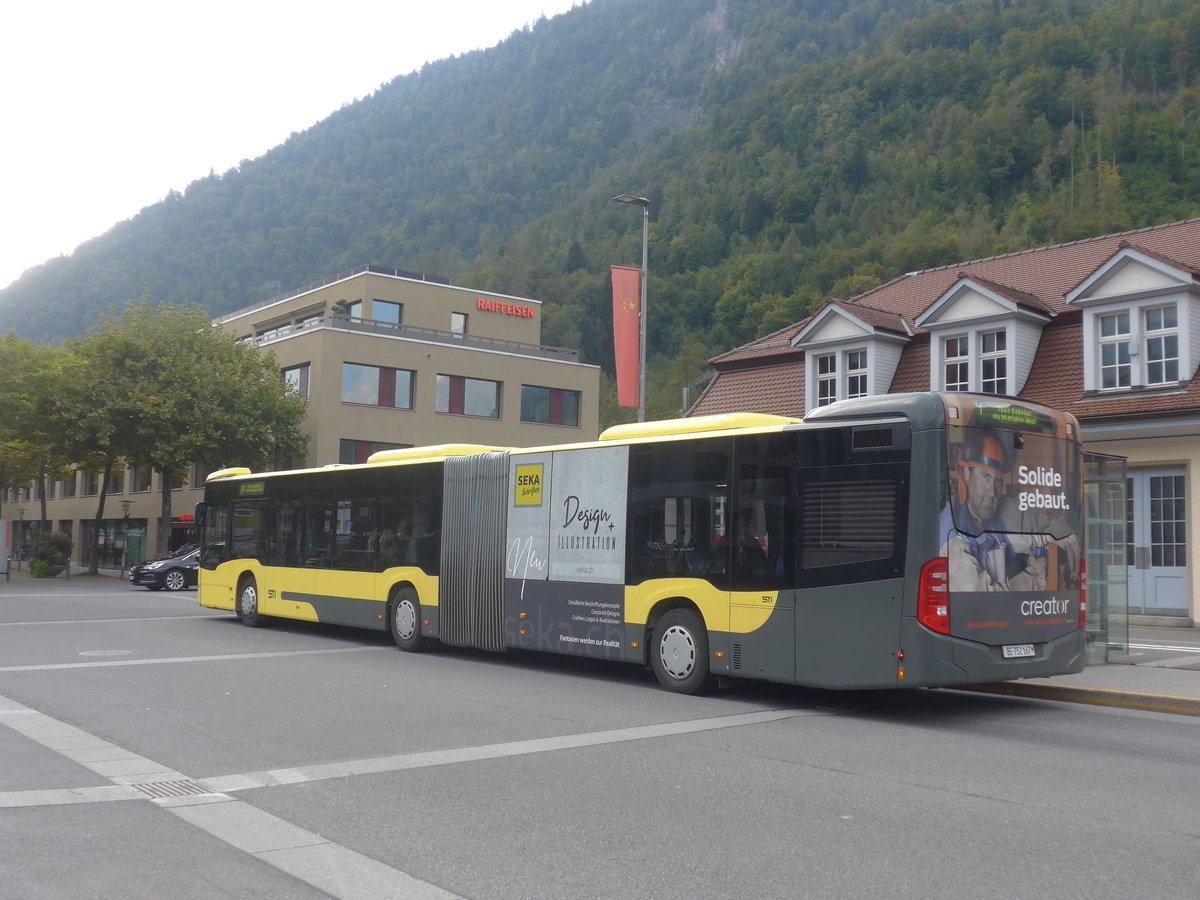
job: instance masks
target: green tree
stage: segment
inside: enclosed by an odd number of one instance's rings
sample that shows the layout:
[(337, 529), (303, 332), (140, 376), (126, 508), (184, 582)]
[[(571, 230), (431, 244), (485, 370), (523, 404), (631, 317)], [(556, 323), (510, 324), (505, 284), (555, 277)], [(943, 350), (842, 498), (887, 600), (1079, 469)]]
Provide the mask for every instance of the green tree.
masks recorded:
[(213, 469), (233, 463), (262, 467), (273, 464), (277, 457), (303, 453), (307, 442), (302, 427), (307, 408), (305, 401), (286, 390), (273, 356), (211, 327), (207, 316), (197, 305), (152, 305), (148, 299), (105, 317), (98, 328), (71, 344), (83, 377), (72, 380), (76, 388), (62, 400), (75, 425), (74, 435), (108, 470), (122, 459), (155, 467), (162, 475), (162, 502), (158, 538), (160, 548), (166, 546), (172, 513), (170, 492), (192, 463)]
[(40, 504), (39, 529), (44, 529), (46, 521), (46, 482), (64, 477), (69, 470), (64, 431), (64, 421), (58, 414), (56, 399), (65, 374), (63, 364), (64, 352), (46, 345), (33, 344), (10, 333), (0, 337), (0, 395), (3, 399), (4, 412), (0, 419), (0, 491), (9, 487), (24, 487), (34, 484)]

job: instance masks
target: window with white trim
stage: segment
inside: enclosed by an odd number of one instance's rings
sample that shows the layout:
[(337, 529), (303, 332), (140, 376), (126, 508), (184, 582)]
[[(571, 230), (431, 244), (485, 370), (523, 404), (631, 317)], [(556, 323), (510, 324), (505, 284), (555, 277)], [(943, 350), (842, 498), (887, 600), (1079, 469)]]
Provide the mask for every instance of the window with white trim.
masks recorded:
[(1174, 305), (1144, 309), (1144, 329), (1146, 348), (1146, 384), (1151, 385), (1173, 384), (1179, 381), (1179, 341), (1177, 311)]
[(1008, 382), (1007, 333), (1004, 329), (980, 333), (980, 352), (981, 372), (980, 389), (983, 393), (1003, 395), (1008, 393), (1007, 386)]
[(870, 347), (859, 347), (809, 355), (806, 365), (806, 375), (808, 382), (806, 401), (809, 409), (829, 405), (840, 400), (870, 396), (872, 392), (871, 352)]
[(944, 359), (944, 390), (949, 391), (969, 391), (969, 339), (966, 335), (946, 338), (943, 343)]
[(941, 359), (933, 359), (932, 375), (941, 379), (936, 389), (948, 391), (972, 391), (990, 394), (1003, 395), (1010, 393), (1011, 354), (1008, 328), (993, 328), (989, 330), (971, 330), (966, 333), (941, 338), (934, 346)]
[(837, 354), (827, 354), (816, 358), (817, 367), (816, 390), (816, 407), (829, 405), (837, 400)]
[(1127, 388), (1131, 386), (1131, 375), (1132, 371), (1130, 349), (1131, 338), (1129, 313), (1128, 310), (1098, 315), (1100, 390)]
[(846, 395), (848, 399), (868, 396), (867, 355), (867, 350), (860, 350), (848, 351), (846, 355), (847, 390)]

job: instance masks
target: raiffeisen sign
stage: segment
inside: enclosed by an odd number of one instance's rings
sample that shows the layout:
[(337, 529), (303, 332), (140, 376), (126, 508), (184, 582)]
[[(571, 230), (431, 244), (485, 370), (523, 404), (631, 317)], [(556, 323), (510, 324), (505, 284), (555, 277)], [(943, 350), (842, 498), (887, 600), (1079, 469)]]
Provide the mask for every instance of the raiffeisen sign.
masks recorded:
[(509, 302), (488, 300), (482, 297), (477, 299), (477, 309), (483, 311), (523, 318), (534, 318), (536, 311), (535, 307)]

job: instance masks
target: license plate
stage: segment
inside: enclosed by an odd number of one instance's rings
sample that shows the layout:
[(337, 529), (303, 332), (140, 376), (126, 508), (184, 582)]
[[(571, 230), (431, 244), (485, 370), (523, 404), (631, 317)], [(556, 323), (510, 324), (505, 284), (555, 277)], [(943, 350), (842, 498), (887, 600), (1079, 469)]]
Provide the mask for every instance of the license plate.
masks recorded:
[(1002, 652), (1005, 659), (1034, 657), (1035, 653), (1034, 644), (1018, 644), (1016, 645), (1002, 645)]

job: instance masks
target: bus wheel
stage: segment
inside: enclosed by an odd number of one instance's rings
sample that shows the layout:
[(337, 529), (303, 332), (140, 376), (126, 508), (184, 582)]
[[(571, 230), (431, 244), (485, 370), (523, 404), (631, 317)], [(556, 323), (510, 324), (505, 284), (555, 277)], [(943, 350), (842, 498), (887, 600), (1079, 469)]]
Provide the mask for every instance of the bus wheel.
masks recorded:
[(263, 618), (259, 612), (256, 579), (252, 576), (247, 576), (239, 583), (239, 588), (236, 612), (243, 624), (252, 627), (257, 627), (263, 624)]
[(421, 632), (421, 615), (419, 599), (416, 591), (411, 587), (404, 587), (397, 591), (392, 601), (389, 617), (389, 629), (396, 645), (402, 650), (409, 652), (418, 652), (424, 648), (424, 642)]
[(699, 616), (690, 609), (675, 609), (664, 614), (655, 626), (655, 635), (651, 649), (651, 666), (660, 684), (668, 690), (688, 694), (705, 693), (713, 687), (714, 679), (709, 670), (707, 633)]

